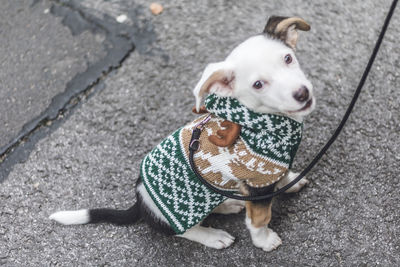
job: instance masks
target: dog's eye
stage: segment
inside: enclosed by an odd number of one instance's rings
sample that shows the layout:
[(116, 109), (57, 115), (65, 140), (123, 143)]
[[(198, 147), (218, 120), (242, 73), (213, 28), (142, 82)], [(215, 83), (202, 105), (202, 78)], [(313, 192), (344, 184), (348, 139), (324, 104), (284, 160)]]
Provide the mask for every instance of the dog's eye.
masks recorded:
[(292, 56), (289, 54), (287, 54), (284, 58), (284, 60), (286, 64), (290, 64), (292, 61)]
[(257, 89), (261, 89), (264, 85), (264, 82), (259, 80), (257, 81), (253, 84), (253, 88)]

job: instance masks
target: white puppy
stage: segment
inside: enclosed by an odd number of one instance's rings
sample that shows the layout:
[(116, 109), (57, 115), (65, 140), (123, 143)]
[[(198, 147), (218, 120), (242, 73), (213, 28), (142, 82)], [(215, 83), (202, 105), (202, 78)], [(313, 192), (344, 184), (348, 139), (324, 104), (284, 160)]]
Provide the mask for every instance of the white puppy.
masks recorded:
[[(182, 190), (164, 177), (175, 176), (183, 184), (196, 183), (189, 180), (187, 162), (177, 162), (174, 158), (165, 164), (165, 159), (177, 153), (171, 146), (178, 145), (172, 134), (157, 147), (159, 154), (151, 153), (145, 158), (136, 188), (137, 198), (136, 204), (128, 210), (98, 209), (56, 212), (49, 218), (65, 225), (104, 222), (120, 224), (131, 224), (142, 218), (157, 230), (198, 242), (207, 246), (219, 249), (227, 247), (233, 243), (234, 237), (222, 230), (200, 226), (201, 221), (204, 217), (202, 212), (227, 214), (240, 212), (246, 205), (246, 222), (254, 245), (268, 251), (280, 246), (281, 241), (277, 234), (267, 227), (271, 217), (271, 200), (252, 202), (246, 202), (222, 198), (217, 196), (207, 197), (213, 193), (207, 191), (193, 193), (196, 195), (206, 195), (206, 204), (180, 200), (182, 191), (193, 191), (189, 186), (186, 190)], [(245, 121), (250, 113), (263, 118), (271, 115), (290, 120), (301, 125), (304, 117), (314, 109), (315, 101), (313, 94), (313, 87), (302, 71), (294, 53), (299, 30), (307, 31), (310, 27), (302, 18), (270, 17), (263, 34), (249, 38), (234, 49), (224, 61), (208, 65), (194, 90), (197, 111), (201, 110), (202, 99), (205, 94), (216, 95), (217, 99), (228, 100), (246, 110)], [(263, 162), (256, 166), (254, 157), (240, 166), (264, 173), (266, 177), (279, 173), (278, 178), (262, 184), (259, 180), (238, 177), (233, 167), (227, 166), (233, 163), (239, 166), (241, 159), (247, 154), (242, 151), (237, 155), (232, 153), (245, 138), (240, 134), (235, 136), (234, 143), (218, 146), (219, 155), (201, 152), (197, 157), (208, 161), (208, 168), (202, 168), (203, 173), (219, 173), (223, 176), (220, 184), (213, 185), (222, 187), (229, 183), (242, 186), (242, 193), (249, 195), (262, 195), (282, 187), (294, 179), (297, 175), (287, 170), (292, 163), (268, 169)], [(287, 191), (296, 192), (308, 182), (305, 178)], [(217, 127), (224, 127), (217, 116), (212, 119)], [(164, 166), (175, 164), (180, 168), (168, 169)], [(191, 202), (183, 209), (180, 205), (184, 202)], [(153, 188), (157, 183), (161, 184), (161, 189)], [(185, 143), (177, 130), (180, 142)], [(172, 184), (173, 193), (167, 192)], [(189, 192), (189, 198), (193, 198), (192, 192)], [(196, 190), (205, 185), (197, 185)], [(281, 151), (274, 151), (281, 156)], [(207, 129), (211, 135), (213, 130)], [(173, 203), (168, 207), (169, 200)]]

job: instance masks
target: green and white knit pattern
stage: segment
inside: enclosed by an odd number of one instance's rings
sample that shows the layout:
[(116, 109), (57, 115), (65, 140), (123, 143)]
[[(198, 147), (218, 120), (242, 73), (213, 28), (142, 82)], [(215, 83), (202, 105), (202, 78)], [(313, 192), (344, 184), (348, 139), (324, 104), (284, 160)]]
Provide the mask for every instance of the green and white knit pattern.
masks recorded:
[(145, 157), (142, 163), (141, 172), (142, 181), (153, 200), (163, 214), (168, 220), (171, 226), (177, 234), (181, 234), (205, 218), (216, 207), (226, 199), (222, 195), (215, 193), (202, 184), (191, 169), (187, 158), (185, 158), (182, 145), (179, 137), (181, 129), (179, 129), (165, 139)]
[(222, 97), (212, 94), (207, 97), (205, 101), (206, 109), (217, 116), (241, 125), (242, 127), (240, 135), (248, 148), (255, 153), (264, 156), (273, 162), (287, 168), (290, 168), (296, 153), (302, 137), (303, 124), (296, 121), (285, 116), (270, 114), (262, 114), (251, 111), (237, 100), (230, 97)]

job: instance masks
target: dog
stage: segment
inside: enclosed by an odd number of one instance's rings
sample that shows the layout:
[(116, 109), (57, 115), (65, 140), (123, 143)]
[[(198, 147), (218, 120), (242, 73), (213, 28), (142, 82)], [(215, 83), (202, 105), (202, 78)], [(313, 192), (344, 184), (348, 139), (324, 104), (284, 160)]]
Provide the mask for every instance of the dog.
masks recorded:
[[(208, 123), (206, 114), (168, 137), (146, 156), (141, 165), (141, 173), (136, 186), (137, 199), (135, 204), (127, 210), (101, 209), (85, 209), (73, 211), (60, 211), (52, 214), (49, 218), (65, 225), (106, 222), (118, 224), (132, 224), (143, 218), (150, 226), (163, 233), (188, 239), (216, 249), (228, 248), (234, 241), (234, 237), (222, 230), (201, 226), (201, 221), (210, 213), (230, 214), (237, 213), (246, 208), (245, 222), (255, 246), (269, 252), (281, 245), (281, 239), (268, 225), (271, 219), (272, 200), (254, 201), (241, 201), (224, 197), (208, 189), (196, 179), (188, 165), (188, 148), (192, 130), (200, 124), (205, 125), (200, 138), (200, 149), (194, 157), (197, 166), (208, 182), (224, 190), (235, 190), (245, 195), (255, 196), (270, 193), (290, 183), (298, 174), (289, 171), (301, 137), (303, 118), (312, 112), (316, 103), (311, 82), (306, 78), (294, 54), (299, 30), (307, 31), (311, 28), (303, 19), (296, 17), (283, 17), (273, 16), (268, 21), (262, 34), (251, 37), (240, 44), (230, 53), (224, 61), (210, 64), (206, 67), (193, 92), (196, 100), (194, 112), (211, 114)], [(308, 181), (304, 178), (285, 192), (289, 193), (299, 191)], [(207, 93), (206, 106), (201, 106), (203, 98)]]

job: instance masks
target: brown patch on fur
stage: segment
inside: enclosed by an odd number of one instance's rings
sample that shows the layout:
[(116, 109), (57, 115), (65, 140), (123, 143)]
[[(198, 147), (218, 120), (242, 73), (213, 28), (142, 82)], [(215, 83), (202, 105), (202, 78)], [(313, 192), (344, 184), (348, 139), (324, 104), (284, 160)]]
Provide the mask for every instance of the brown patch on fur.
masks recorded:
[(297, 17), (287, 17), (273, 16), (269, 18), (269, 19), (264, 29), (263, 33), (269, 34), (269, 35), (282, 41), (292, 48), (295, 49), (296, 44), (298, 35), (297, 30), (308, 31), (310, 30), (310, 25), (305, 21), (301, 18)]
[(220, 85), (224, 87), (228, 86), (231, 81), (232, 80), (228, 80), (227, 75), (227, 71), (225, 70), (217, 70), (219, 71), (215, 71), (204, 83), (201, 88), (199, 92), (199, 96), (201, 96), (210, 91), (211, 86), (215, 85), (216, 83), (220, 83)]
[(268, 20), (266, 25), (263, 31), (263, 33), (265, 33), (275, 37), (280, 37), (275, 35), (275, 29), (276, 29), (278, 24), (284, 20), (289, 18), (290, 17), (275, 16), (271, 16)]
[(282, 32), (288, 29), (290, 26), (295, 25), (295, 29), (301, 30), (304, 31), (308, 31), (310, 30), (310, 26), (306, 21), (301, 18), (297, 17), (293, 17), (282, 20), (280, 23), (279, 22), (275, 29), (275, 32)]
[(204, 105), (200, 107), (199, 111), (197, 111), (196, 107), (194, 107), (192, 108), (192, 112), (196, 114), (203, 114), (208, 113), (208, 112), (205, 106)]
[(249, 189), (248, 191), (248, 187), (242, 180), (239, 185), (239, 191), (242, 195), (247, 196), (251, 195), (250, 194)]
[(251, 219), (251, 223), (254, 227), (259, 228), (268, 225), (271, 219), (272, 211), (272, 201), (268, 203), (255, 203), (248, 201), (247, 200), (245, 204), (246, 206), (246, 211), (247, 217)]
[(232, 145), (236, 141), (240, 134), (241, 128), (241, 126), (235, 123), (226, 120), (221, 123), (221, 126), (227, 128), (224, 130), (218, 130), (216, 135), (209, 136), (208, 138), (210, 142), (217, 146), (223, 147), (227, 147)]

